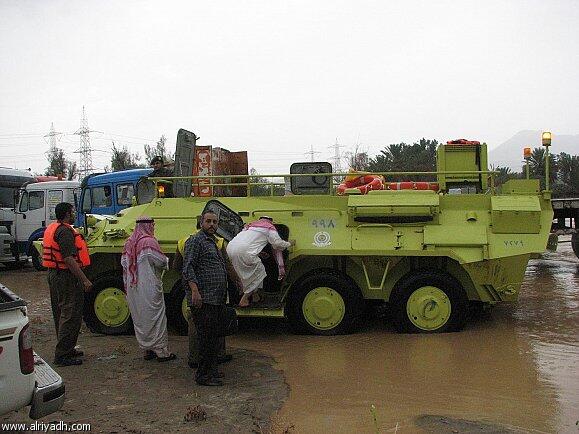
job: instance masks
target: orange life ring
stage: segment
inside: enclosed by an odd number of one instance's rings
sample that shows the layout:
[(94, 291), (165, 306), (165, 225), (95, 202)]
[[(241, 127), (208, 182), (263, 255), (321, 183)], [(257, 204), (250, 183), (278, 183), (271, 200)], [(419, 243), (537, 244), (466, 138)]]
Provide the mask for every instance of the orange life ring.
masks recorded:
[(354, 177), (350, 175), (337, 187), (337, 195), (344, 195), (346, 189), (353, 188), (359, 189), (362, 194), (366, 194), (370, 191), (375, 190), (383, 190), (385, 186), (383, 177), (376, 175), (362, 175)]

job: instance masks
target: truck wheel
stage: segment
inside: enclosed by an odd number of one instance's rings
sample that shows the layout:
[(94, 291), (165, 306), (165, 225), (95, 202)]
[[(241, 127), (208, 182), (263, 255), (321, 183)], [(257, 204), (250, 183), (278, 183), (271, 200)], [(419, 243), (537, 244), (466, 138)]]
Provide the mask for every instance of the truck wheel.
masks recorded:
[(34, 268), (39, 271), (45, 271), (46, 269), (47, 268), (42, 266), (42, 261), (39, 252), (34, 248), (32, 248), (31, 256), (32, 258), (32, 263)]
[(188, 322), (187, 318), (189, 309), (185, 297), (185, 292), (180, 283), (177, 283), (166, 297), (167, 315), (168, 324), (177, 331), (181, 335), (187, 335), (188, 331)]
[(4, 267), (8, 270), (17, 270), (23, 267), (23, 263), (19, 261), (13, 261), (11, 262), (7, 262), (3, 263)]
[(84, 312), (84, 321), (92, 332), (113, 335), (129, 334), (133, 333), (133, 326), (128, 305), (125, 297), (123, 281), (119, 275), (118, 277), (105, 277), (97, 279), (91, 292), (85, 293)]
[(573, 251), (578, 258), (579, 258), (579, 233), (577, 232), (575, 232), (572, 234), (571, 243)]
[(394, 323), (398, 331), (402, 333), (435, 333), (457, 331), (463, 327), (466, 321), (468, 309), (468, 300), (462, 287), (455, 279), (448, 274), (429, 270), (418, 270), (402, 280), (394, 290), (390, 299), (393, 307)]
[(299, 333), (305, 333), (321, 335), (332, 335), (343, 334), (351, 332), (356, 321), (362, 310), (363, 301), (358, 288), (346, 277), (339, 273), (332, 270), (321, 270), (297, 283), (297, 287), (288, 297), (285, 307), (287, 317), (293, 330)]

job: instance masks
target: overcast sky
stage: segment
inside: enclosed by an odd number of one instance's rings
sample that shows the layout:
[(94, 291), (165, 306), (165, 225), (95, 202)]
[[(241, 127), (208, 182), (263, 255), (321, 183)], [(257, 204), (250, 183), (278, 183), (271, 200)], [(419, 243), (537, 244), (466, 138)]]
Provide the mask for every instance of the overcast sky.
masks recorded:
[(462, 137), (487, 141), (492, 149), (522, 129), (548, 129), (560, 134), (579, 134), (579, 1), (270, 1), (92, 1), (0, 1), (0, 165), (43, 171), (47, 164), (44, 154), (48, 146), (43, 136), (49, 132), (51, 121), (62, 135), (59, 144), (71, 158), (78, 158), (79, 137), (73, 134), (79, 127), (83, 104), (86, 108), (91, 134), (95, 169), (109, 165), (111, 140), (142, 153), (144, 143), (152, 144), (164, 133), (172, 150), (179, 127), (189, 129), (201, 137), (201, 143), (249, 152), (250, 165), (262, 173), (287, 172), (291, 162), (310, 160), (306, 153), (313, 145), (317, 160), (330, 160), (336, 137), (348, 152), (357, 142), (372, 155), (389, 143), (415, 141), (423, 137), (444, 140)]

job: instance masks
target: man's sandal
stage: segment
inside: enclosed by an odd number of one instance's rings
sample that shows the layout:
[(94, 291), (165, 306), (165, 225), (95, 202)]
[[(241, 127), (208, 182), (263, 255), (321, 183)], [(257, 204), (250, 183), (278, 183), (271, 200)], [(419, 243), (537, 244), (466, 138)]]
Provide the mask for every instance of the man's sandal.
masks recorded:
[(165, 357), (157, 357), (157, 361), (160, 362), (165, 362), (173, 360), (174, 360), (178, 357), (173, 353), (172, 352), (169, 356)]

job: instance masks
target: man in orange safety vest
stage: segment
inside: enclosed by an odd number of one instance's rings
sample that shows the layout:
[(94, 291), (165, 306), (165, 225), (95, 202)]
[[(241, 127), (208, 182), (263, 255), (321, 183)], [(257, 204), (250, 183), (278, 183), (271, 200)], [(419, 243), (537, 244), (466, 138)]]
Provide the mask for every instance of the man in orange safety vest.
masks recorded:
[(51, 302), (58, 342), (56, 346), (54, 363), (59, 366), (81, 365), (83, 353), (75, 349), (82, 320), (84, 297), (84, 291), (90, 291), (93, 283), (87, 278), (82, 269), (90, 264), (90, 259), (86, 242), (82, 236), (71, 226), (75, 219), (74, 207), (71, 203), (63, 202), (56, 205), (55, 210), (57, 221), (51, 224), (46, 228), (43, 239), (43, 266), (48, 268), (48, 282), (50, 290)]

